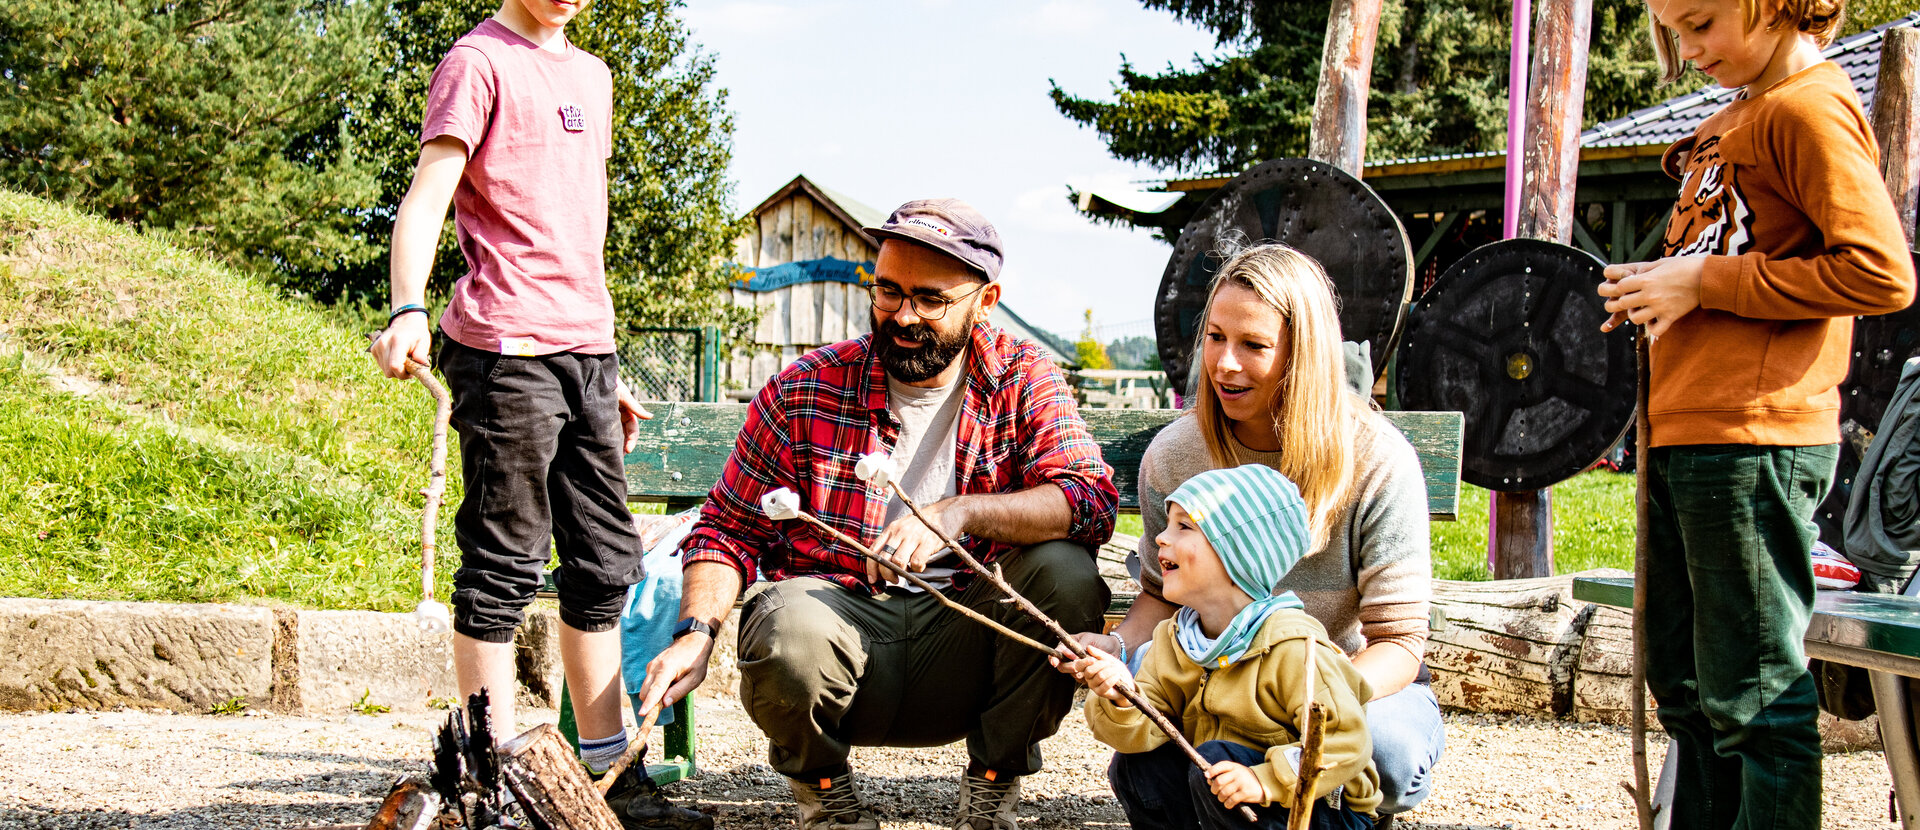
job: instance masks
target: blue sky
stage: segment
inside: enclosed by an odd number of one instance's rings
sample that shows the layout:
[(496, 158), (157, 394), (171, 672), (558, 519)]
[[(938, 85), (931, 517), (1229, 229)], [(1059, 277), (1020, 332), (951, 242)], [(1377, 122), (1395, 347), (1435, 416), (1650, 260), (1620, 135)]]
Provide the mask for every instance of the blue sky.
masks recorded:
[(1147, 232), (1097, 226), (1076, 215), (1066, 197), (1067, 183), (1108, 189), (1169, 172), (1113, 160), (1097, 135), (1056, 113), (1047, 95), (1049, 77), (1080, 95), (1109, 95), (1123, 52), (1138, 67), (1156, 69), (1214, 51), (1211, 36), (1162, 12), (1149, 12), (1133, 0), (1044, 0), (1025, 2), (940, 0), (775, 2), (771, 0), (691, 0), (683, 13), (698, 43), (713, 55), (735, 119), (733, 166), (736, 209), (748, 209), (799, 173), (884, 212), (913, 197), (956, 196), (976, 205), (998, 227), (1007, 248), (1004, 301), (1030, 322), (1069, 336), (1079, 333), (1087, 307), (1108, 333), (1152, 333), (1146, 322), (1170, 249)]

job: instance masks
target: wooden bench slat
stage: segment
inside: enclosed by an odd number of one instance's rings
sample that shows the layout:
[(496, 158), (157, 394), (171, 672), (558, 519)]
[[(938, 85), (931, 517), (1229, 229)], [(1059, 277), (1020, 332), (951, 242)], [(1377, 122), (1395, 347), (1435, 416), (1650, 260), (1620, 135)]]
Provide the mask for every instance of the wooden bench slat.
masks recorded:
[[(746, 418), (746, 403), (652, 403), (653, 419), (641, 422), (638, 448), (625, 459), (629, 494), (639, 501), (701, 500), (719, 478)], [(1453, 520), (1457, 514), (1463, 415), (1456, 412), (1388, 412), (1384, 414), (1408, 439), (1419, 454), (1427, 486), (1431, 519)], [(1081, 411), (1108, 464), (1114, 468), (1114, 483), (1121, 495), (1120, 508), (1127, 512), (1138, 512), (1138, 466), (1155, 433), (1180, 414), (1172, 410), (1131, 410), (1089, 409)]]
[[(1920, 599), (1898, 595), (1835, 591), (1818, 591), (1806, 639), (1810, 655), (1836, 662), (1920, 676), (1920, 613)], [(1574, 579), (1573, 597), (1578, 600), (1628, 609), (1632, 609), (1633, 579), (1616, 577), (1583, 577)]]

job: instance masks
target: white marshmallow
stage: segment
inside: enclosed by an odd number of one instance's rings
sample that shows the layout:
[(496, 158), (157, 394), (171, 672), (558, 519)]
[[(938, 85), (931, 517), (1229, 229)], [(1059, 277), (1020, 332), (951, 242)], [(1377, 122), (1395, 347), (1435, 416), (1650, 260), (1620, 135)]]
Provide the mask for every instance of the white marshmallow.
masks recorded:
[(443, 604), (429, 600), (424, 600), (415, 607), (414, 615), (417, 619), (422, 630), (432, 633), (445, 632), (451, 630), (451, 617), (449, 608)]
[(886, 453), (877, 452), (861, 456), (856, 465), (855, 472), (857, 478), (877, 487), (885, 488), (901, 476), (898, 467)]
[(768, 518), (775, 521), (798, 519), (800, 515), (800, 500), (797, 493), (786, 487), (767, 492), (761, 499), (761, 508)]

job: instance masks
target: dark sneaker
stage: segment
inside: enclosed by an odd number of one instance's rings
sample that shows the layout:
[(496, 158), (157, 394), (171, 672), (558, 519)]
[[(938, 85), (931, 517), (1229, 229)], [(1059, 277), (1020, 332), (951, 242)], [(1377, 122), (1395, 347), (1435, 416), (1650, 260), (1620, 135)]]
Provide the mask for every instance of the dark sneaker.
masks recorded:
[(875, 814), (865, 803), (858, 789), (854, 786), (851, 773), (836, 777), (807, 781), (789, 779), (788, 783), (799, 807), (799, 830), (879, 830), (879, 823)]
[(712, 830), (714, 823), (713, 818), (699, 811), (672, 804), (656, 783), (648, 776), (638, 763), (621, 774), (608, 792), (605, 801), (620, 820), (624, 830)]
[(989, 771), (981, 775), (964, 772), (961, 790), (959, 814), (953, 826), (954, 830), (1015, 830), (1017, 826), (1017, 807), (1020, 800), (1020, 779), (1014, 776), (998, 777)]

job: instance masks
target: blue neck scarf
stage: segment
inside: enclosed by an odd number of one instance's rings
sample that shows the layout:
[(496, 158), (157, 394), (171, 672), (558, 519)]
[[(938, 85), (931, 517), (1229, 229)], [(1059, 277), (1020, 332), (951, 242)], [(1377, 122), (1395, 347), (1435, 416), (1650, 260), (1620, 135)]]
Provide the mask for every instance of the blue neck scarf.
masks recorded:
[(1304, 607), (1292, 591), (1254, 601), (1236, 613), (1219, 638), (1208, 639), (1202, 630), (1198, 614), (1191, 608), (1183, 607), (1176, 613), (1176, 639), (1184, 652), (1197, 664), (1208, 669), (1225, 668), (1241, 659), (1270, 614), (1282, 609)]

